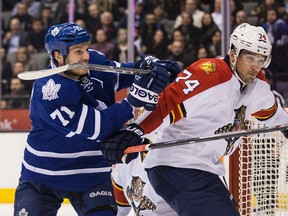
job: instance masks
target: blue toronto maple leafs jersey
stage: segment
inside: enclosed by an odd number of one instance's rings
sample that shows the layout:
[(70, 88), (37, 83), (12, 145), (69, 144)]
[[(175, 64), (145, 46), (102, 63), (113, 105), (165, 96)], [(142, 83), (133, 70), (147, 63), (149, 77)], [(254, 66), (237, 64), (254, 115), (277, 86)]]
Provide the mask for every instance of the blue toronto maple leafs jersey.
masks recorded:
[[(90, 72), (79, 80), (74, 80), (58, 74), (36, 80), (34, 84), (31, 98), (30, 111), (30, 116), (32, 123), (32, 129), (28, 136), (22, 165), (21, 180), (30, 180), (63, 190), (80, 192), (85, 191), (99, 183), (105, 181), (110, 181), (110, 175), (111, 165), (104, 162), (100, 147), (100, 141), (111, 135), (122, 127), (124, 123), (133, 117), (133, 109), (126, 100), (115, 104), (115, 91), (129, 87), (134, 80), (134, 76), (112, 73), (106, 73), (94, 71), (88, 71)], [(127, 67), (134, 67), (133, 63), (119, 63), (108, 60), (105, 56), (98, 52), (93, 50), (89, 50), (90, 55), (90, 59), (89, 63), (107, 65)]]

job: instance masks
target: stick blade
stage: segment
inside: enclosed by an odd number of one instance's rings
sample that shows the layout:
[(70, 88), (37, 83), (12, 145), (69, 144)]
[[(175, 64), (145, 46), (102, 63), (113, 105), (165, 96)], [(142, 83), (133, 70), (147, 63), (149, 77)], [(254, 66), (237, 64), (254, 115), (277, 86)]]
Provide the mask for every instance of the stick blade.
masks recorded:
[(45, 77), (56, 74), (72, 69), (76, 66), (75, 65), (71, 65), (67, 64), (67, 65), (62, 66), (49, 69), (40, 70), (34, 71), (27, 71), (18, 74), (18, 78), (22, 80), (33, 80)]

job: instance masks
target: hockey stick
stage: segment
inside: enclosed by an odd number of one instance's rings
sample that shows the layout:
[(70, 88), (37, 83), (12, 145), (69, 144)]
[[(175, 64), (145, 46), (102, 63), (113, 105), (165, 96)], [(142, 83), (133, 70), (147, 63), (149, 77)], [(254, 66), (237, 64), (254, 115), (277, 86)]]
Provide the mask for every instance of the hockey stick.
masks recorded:
[(68, 64), (66, 65), (49, 69), (40, 70), (32, 71), (26, 71), (18, 74), (18, 78), (22, 79), (23, 80), (33, 80), (41, 78), (60, 73), (66, 71), (74, 69), (87, 69), (94, 70), (102, 72), (117, 73), (134, 75), (138, 74), (139, 75), (146, 74), (150, 72), (150, 70), (140, 69), (131, 68), (127, 68), (111, 66), (104, 65), (90, 64), (82, 65), (84, 64)]
[(224, 139), (249, 135), (264, 133), (266, 133), (275, 131), (288, 130), (288, 125), (277, 125), (279, 126), (267, 127), (259, 128), (247, 130), (234, 131), (221, 134), (217, 134), (206, 136), (191, 138), (176, 140), (167, 141), (156, 143), (148, 144), (144, 144), (137, 146), (132, 146), (125, 149), (124, 154), (139, 152), (141, 152), (150, 150), (163, 148), (191, 144), (195, 144), (195, 143), (211, 141), (215, 140)]

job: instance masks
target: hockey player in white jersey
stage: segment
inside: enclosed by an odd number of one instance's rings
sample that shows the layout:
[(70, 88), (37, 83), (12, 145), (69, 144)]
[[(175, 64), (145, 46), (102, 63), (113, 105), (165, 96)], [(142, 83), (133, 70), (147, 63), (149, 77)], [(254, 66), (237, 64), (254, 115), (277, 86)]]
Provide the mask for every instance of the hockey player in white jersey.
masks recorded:
[[(68, 71), (39, 79), (34, 82), (30, 106), (30, 116), (32, 123), (32, 129), (28, 136), (24, 156), (19, 184), (16, 190), (14, 212), (15, 216), (24, 215), (35, 216), (56, 215), (64, 198), (68, 198), (78, 215), (101, 216), (115, 216), (117, 211), (110, 176), (111, 165), (105, 162), (100, 150), (101, 141), (121, 128), (129, 119), (133, 118), (133, 108), (144, 106), (147, 110), (156, 108), (158, 95), (167, 85), (169, 80), (168, 73), (164, 66), (154, 66), (150, 74), (135, 77), (131, 75), (112, 73), (102, 73), (98, 71), (88, 71), (84, 69), (77, 69)], [(50, 68), (75, 63), (85, 64), (89, 63), (122, 67), (138, 67), (133, 63), (121, 63), (109, 60), (100, 52), (88, 49), (90, 37), (86, 30), (73, 23), (64, 23), (50, 27), (46, 35), (45, 45), (51, 60)], [(119, 103), (115, 103), (115, 91), (132, 86), (135, 88), (130, 91), (128, 98)], [(145, 65), (144, 60), (139, 62), (138, 66)], [(135, 91), (136, 88), (141, 90), (142, 96)], [(152, 96), (147, 98), (144, 94)]]
[[(158, 107), (151, 112), (144, 112), (136, 122), (125, 127), (102, 143), (102, 151), (105, 159), (113, 163), (117, 162), (122, 157), (124, 149), (128, 146), (142, 143), (142, 136), (158, 129), (156, 142), (196, 137), (244, 129), (245, 121), (252, 115), (269, 126), (288, 124), (288, 114), (277, 102), (261, 69), (266, 67), (270, 64), (272, 46), (266, 33), (262, 28), (243, 23), (234, 30), (230, 37), (230, 47), (228, 55), (222, 59), (215, 58), (199, 60), (186, 68), (178, 75), (175, 82), (171, 83), (160, 95)], [(225, 168), (221, 158), (226, 155), (232, 154), (239, 144), (239, 137), (158, 149), (149, 151), (144, 161), (149, 180), (156, 192), (181, 216), (239, 216), (239, 212), (230, 197), (229, 192), (218, 176), (225, 176)], [(134, 153), (128, 158), (127, 162), (133, 158)], [(283, 131), (284, 136), (288, 137), (287, 131)]]
[(142, 151), (135, 160), (133, 160), (128, 164), (115, 164), (115, 167), (112, 171), (112, 183), (114, 191), (114, 195), (118, 206), (118, 216), (128, 215), (132, 208), (135, 216), (177, 216), (178, 214), (165, 202), (163, 198), (158, 195), (153, 188), (150, 183), (146, 172), (142, 164), (145, 159), (146, 153)]

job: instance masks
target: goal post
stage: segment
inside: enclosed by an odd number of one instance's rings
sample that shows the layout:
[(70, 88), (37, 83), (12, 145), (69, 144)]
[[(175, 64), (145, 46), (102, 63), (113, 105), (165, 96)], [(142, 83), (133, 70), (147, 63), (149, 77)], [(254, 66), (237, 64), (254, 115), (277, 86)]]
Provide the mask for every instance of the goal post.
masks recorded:
[[(265, 215), (277, 216), (288, 215), (288, 139), (279, 131), (253, 135), (249, 135), (242, 138), (239, 148), (230, 158), (229, 173), (229, 184), (230, 190), (238, 204), (239, 211), (241, 216), (260, 216)], [(264, 127), (265, 125), (253, 118), (252, 118), (247, 121), (247, 129), (251, 129)]]

